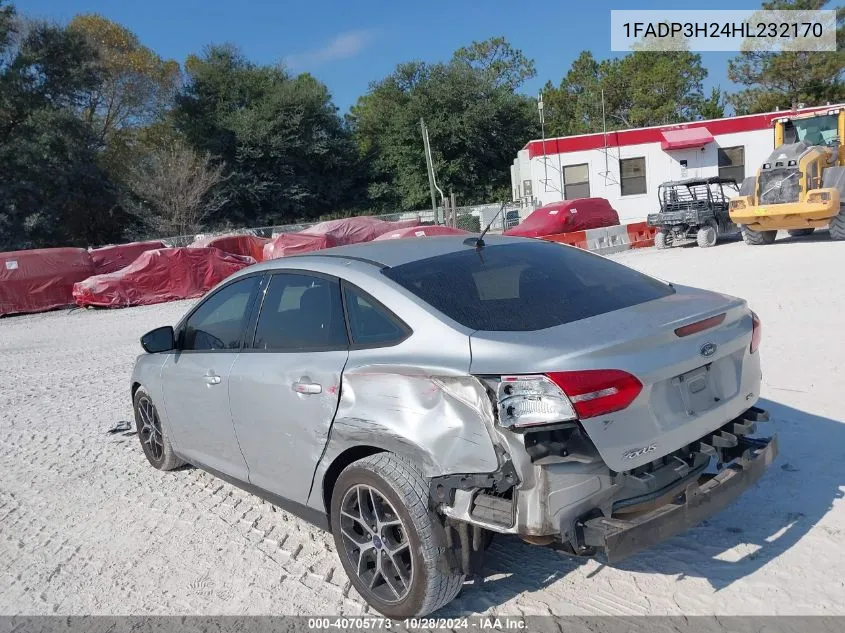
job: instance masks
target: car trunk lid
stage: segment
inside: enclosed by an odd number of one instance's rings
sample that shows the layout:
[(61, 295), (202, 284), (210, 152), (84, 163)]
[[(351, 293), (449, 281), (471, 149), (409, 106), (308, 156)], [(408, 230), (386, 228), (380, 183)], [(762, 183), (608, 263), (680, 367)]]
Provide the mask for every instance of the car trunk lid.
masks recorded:
[[(760, 379), (758, 354), (749, 354), (752, 331), (752, 317), (743, 300), (716, 293), (678, 286), (674, 295), (544, 330), (529, 332), (474, 332), (471, 337), (472, 358), (471, 371), (477, 375), (507, 375), (618, 368), (633, 375), (643, 384), (643, 390), (626, 409), (580, 421), (609, 468), (620, 472), (641, 466), (695, 441), (741, 413), (757, 400)], [(700, 331), (687, 333), (680, 329), (713, 317), (719, 322)]]

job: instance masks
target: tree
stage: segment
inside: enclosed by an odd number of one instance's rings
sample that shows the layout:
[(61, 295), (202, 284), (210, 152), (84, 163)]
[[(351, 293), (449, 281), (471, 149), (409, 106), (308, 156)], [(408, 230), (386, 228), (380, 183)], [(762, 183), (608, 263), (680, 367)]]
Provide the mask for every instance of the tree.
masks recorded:
[(504, 37), (495, 37), (479, 42), (474, 42), (469, 46), (458, 49), (453, 56), (453, 62), (464, 63), (488, 76), (495, 85), (514, 90), (521, 86), (524, 82), (536, 76), (536, 71), (534, 61), (526, 57), (522, 51), (513, 48)]
[(332, 103), (326, 86), (307, 74), (291, 77), (283, 68), (251, 64), (232, 46), (209, 47), (201, 57), (193, 56), (186, 61), (187, 83), (177, 96), (174, 116), (177, 128), (200, 154), (208, 152), (227, 165), (221, 194), (229, 201), (208, 219), (213, 222), (228, 221), (237, 224), (277, 224), (320, 215), (354, 203), (356, 197), (357, 157), (351, 136)]
[(101, 69), (101, 82), (89, 91), (82, 112), (83, 119), (91, 125), (97, 138), (104, 147), (116, 133), (126, 128), (148, 125), (158, 119), (172, 102), (180, 77), (179, 64), (172, 60), (164, 60), (151, 50), (141, 44), (136, 35), (124, 27), (96, 14), (86, 14), (74, 17), (68, 25), (69, 30), (84, 37), (97, 52), (98, 62)]
[(725, 117), (726, 96), (719, 87), (712, 87), (710, 97), (703, 100), (699, 109), (700, 116), (704, 119), (715, 119)]
[(431, 64), (412, 62), (400, 64), (393, 73), (383, 80), (373, 84), (352, 109), (351, 121), (362, 156), (369, 166), (371, 177), (369, 192), (373, 205), (384, 210), (424, 208), (431, 203), (419, 121), (424, 118), (429, 130), (433, 158), (440, 186), (447, 192), (454, 191), (463, 204), (486, 202), (503, 196), (510, 198), (510, 167), (517, 152), (527, 140), (540, 132), (533, 100), (514, 93), (500, 75), (491, 74), (488, 66), (475, 66), (464, 61), (453, 61), (449, 63)]
[[(635, 50), (627, 55), (598, 62), (589, 51), (581, 52), (557, 88), (548, 83), (544, 91), (544, 101), (547, 105), (546, 120), (550, 134), (563, 135), (597, 132), (602, 131), (605, 121), (608, 130), (669, 124), (710, 117), (723, 111), (720, 94), (714, 91), (708, 99), (703, 96), (703, 81), (707, 73), (702, 65), (700, 55), (686, 51), (669, 51)], [(604, 121), (602, 113), (602, 93), (604, 100)]]
[(76, 33), (41, 22), (31, 22), (23, 33), (18, 29), (14, 11), (10, 5), (0, 2), (0, 248), (25, 248), (39, 246), (76, 244), (85, 245), (112, 240), (120, 236), (125, 219), (118, 204), (115, 189), (105, 171), (98, 166), (94, 140), (88, 127), (74, 115), (90, 91), (101, 80), (95, 51)]
[(141, 162), (132, 168), (129, 179), (129, 185), (138, 198), (134, 211), (148, 227), (160, 232), (182, 235), (193, 233), (200, 229), (206, 217), (224, 205), (226, 200), (213, 192), (223, 179), (224, 165), (214, 164), (210, 153), (198, 154), (177, 140), (167, 146), (153, 149), (144, 154)]
[[(789, 108), (798, 103), (813, 105), (845, 101), (845, 8), (839, 7), (837, 11), (837, 50), (832, 52), (798, 51), (775, 52), (750, 47), (729, 61), (728, 76), (734, 82), (743, 86), (742, 90), (730, 95), (728, 99), (739, 115)], [(775, 0), (762, 3), (763, 10), (817, 10), (826, 6), (830, 0)]]

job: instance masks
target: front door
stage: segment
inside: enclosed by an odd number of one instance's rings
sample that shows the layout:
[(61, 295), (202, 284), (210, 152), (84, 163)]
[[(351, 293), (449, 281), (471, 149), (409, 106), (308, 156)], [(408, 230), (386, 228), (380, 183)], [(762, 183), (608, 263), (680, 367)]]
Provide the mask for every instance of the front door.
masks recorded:
[(230, 371), (239, 354), (244, 331), (261, 277), (249, 276), (227, 285), (206, 298), (189, 316), (178, 334), (178, 350), (169, 356), (161, 371), (165, 405), (177, 449), (189, 462), (214, 469), (244, 481), (248, 478), (246, 463), (240, 450), (233, 426), (229, 402), (229, 381)]
[(253, 339), (237, 357), (230, 371), (230, 399), (235, 429), (249, 469), (251, 483), (287, 499), (303, 504), (307, 501), (314, 471), (324, 449), (339, 400), (341, 375), (348, 356), (348, 342), (339, 285), (336, 279), (309, 273), (282, 272), (271, 275), (256, 326)]

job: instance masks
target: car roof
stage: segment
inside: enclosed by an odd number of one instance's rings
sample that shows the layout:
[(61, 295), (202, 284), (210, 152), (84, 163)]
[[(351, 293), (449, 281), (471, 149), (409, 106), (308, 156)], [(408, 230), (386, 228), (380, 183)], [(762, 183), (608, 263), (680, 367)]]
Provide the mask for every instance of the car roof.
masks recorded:
[[(260, 265), (266, 269), (283, 268), (294, 258), (298, 265), (310, 261), (317, 262), (335, 259), (342, 259), (362, 261), (381, 267), (393, 267), (408, 263), (454, 252), (473, 249), (473, 244), (465, 244), (466, 240), (478, 238), (477, 234), (380, 240), (350, 245), (335, 247), (318, 251), (271, 260)], [(523, 242), (528, 238), (502, 236), (488, 234), (483, 238), (486, 246)]]

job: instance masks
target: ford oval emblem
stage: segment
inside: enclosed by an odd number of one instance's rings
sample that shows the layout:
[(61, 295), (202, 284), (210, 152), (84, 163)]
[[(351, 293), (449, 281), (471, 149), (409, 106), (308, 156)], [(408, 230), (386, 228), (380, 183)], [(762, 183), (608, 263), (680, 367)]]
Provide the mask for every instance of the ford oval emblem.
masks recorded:
[(701, 346), (700, 350), (700, 354), (705, 357), (710, 357), (715, 353), (717, 348), (716, 344), (711, 342), (707, 342)]

